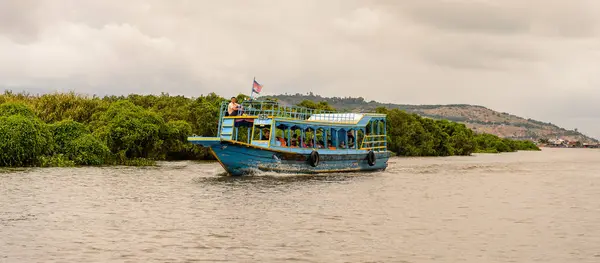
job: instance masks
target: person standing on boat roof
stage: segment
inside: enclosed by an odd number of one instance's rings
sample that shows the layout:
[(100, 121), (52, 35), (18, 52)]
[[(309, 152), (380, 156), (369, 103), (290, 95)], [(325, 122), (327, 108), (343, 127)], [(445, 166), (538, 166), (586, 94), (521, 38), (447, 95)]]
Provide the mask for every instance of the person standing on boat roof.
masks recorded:
[(229, 116), (236, 116), (240, 115), (240, 111), (241, 107), (237, 102), (237, 98), (236, 97), (232, 97), (227, 110)]

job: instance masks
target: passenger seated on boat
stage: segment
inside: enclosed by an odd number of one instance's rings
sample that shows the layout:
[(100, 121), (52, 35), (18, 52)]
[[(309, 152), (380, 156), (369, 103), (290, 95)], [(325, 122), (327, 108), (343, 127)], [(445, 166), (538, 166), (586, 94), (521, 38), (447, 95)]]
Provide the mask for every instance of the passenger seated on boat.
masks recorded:
[(270, 138), (270, 133), (269, 129), (264, 129), (262, 133), (261, 141), (262, 140), (269, 140)]
[(347, 133), (348, 141), (348, 146), (351, 147), (349, 148), (354, 147), (355, 140), (354, 135), (351, 131), (348, 131)]
[(291, 146), (293, 147), (297, 147), (298, 145), (298, 140), (297, 136), (298, 138), (297, 134), (293, 134), (291, 141)]
[(317, 144), (317, 148), (324, 148), (324, 142), (323, 141), (319, 141)]
[(334, 147), (331, 140), (328, 140), (328, 149), (333, 150), (337, 149), (335, 148), (337, 147)]
[(306, 144), (302, 147), (313, 148), (314, 144), (313, 146), (313, 140), (311, 139), (309, 140), (308, 140), (307, 144)]
[(276, 138), (279, 143), (280, 144), (276, 146), (286, 147), (287, 146), (286, 141), (285, 139), (280, 137), (276, 137)]
[(281, 141), (279, 139), (281, 138), (277, 137), (276, 136), (275, 142), (275, 146), (281, 146)]
[(344, 149), (346, 148), (345, 143), (342, 141), (341, 143), (340, 141), (339, 148)]
[(236, 97), (232, 97), (227, 109), (228, 116), (236, 116), (241, 115), (240, 113), (241, 107), (237, 102), (237, 101)]

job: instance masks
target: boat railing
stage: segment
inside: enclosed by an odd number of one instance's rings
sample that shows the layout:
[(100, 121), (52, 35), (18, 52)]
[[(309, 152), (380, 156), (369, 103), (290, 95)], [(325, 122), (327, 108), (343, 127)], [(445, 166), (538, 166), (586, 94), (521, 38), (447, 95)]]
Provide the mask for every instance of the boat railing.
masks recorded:
[(361, 145), (360, 149), (365, 150), (371, 150), (375, 152), (383, 151), (387, 151), (387, 135), (365, 135), (365, 136), (361, 144)]
[(219, 111), (219, 118), (218, 125), (217, 136), (219, 137), (221, 136), (222, 126), (222, 125), (224, 114), (227, 110), (227, 104), (228, 103), (225, 102), (221, 103)]
[[(348, 123), (355, 122), (358, 114), (352, 113), (335, 113), (334, 111), (315, 109), (297, 106), (286, 106), (274, 101), (246, 101), (241, 103), (242, 109), (241, 113), (244, 115), (251, 116), (278, 117), (287, 118), (297, 120), (307, 120), (329, 122)], [(221, 116), (226, 116), (227, 107), (229, 102), (223, 102), (220, 109)]]
[(243, 113), (255, 116), (264, 115), (276, 117), (281, 117), (302, 120), (306, 120), (310, 118), (313, 114), (333, 113), (333, 111), (320, 110), (297, 106), (286, 106), (274, 101), (246, 101), (241, 104), (242, 106)]

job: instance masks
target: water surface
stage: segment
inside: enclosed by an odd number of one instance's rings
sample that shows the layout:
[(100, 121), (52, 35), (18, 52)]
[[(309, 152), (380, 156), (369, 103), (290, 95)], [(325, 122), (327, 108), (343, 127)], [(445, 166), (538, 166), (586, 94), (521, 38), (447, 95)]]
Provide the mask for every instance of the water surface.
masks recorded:
[(150, 168), (109, 167), (105, 168), (66, 168), (0, 170), (0, 262), (326, 262), (600, 262), (600, 149), (544, 149), (544, 151), (442, 158), (394, 158), (387, 171), (363, 174), (337, 174), (322, 176), (304, 176), (268, 174), (237, 178), (225, 177), (218, 163), (174, 162)]

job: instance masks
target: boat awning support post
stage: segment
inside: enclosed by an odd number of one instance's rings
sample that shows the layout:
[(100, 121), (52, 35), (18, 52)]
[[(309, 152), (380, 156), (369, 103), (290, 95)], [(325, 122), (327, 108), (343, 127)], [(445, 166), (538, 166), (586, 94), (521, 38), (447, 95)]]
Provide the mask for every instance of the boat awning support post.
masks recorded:
[(352, 132), (354, 137), (354, 149), (358, 149), (358, 133), (356, 129), (355, 128)]
[(324, 127), (323, 129), (323, 138), (324, 148), (327, 149), (329, 147), (328, 142), (328, 132)]
[(386, 135), (382, 138), (384, 138), (384, 142), (385, 150), (387, 150), (387, 129), (386, 127), (387, 125), (385, 120), (381, 121), (383, 122), (383, 134)]
[(250, 144), (251, 138), (251, 133), (252, 129), (249, 127), (248, 126), (247, 137), (247, 143)]
[(348, 141), (348, 137), (347, 132), (345, 132), (343, 133), (344, 139), (344, 143), (347, 148), (349, 148)]
[(313, 128), (313, 147), (316, 148), (317, 148), (318, 144), (317, 146), (317, 129), (315, 128)]

